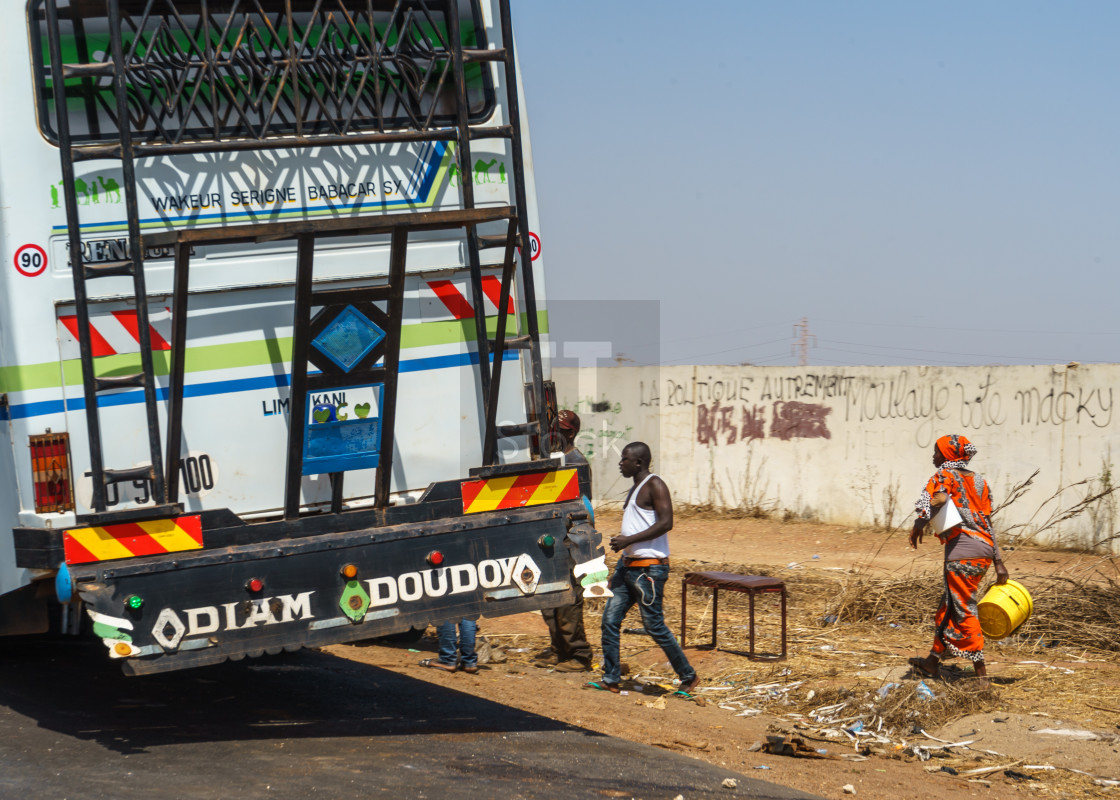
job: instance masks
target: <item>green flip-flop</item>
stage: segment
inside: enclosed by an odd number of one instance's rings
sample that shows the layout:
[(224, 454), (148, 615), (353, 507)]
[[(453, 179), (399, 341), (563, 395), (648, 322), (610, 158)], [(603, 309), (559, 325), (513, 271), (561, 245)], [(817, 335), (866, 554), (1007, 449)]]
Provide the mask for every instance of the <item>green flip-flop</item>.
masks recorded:
[(693, 699), (694, 696), (692, 690), (696, 688), (700, 680), (698, 675), (686, 684), (682, 684), (680, 688), (673, 694), (676, 696), (680, 696), (689, 699)]

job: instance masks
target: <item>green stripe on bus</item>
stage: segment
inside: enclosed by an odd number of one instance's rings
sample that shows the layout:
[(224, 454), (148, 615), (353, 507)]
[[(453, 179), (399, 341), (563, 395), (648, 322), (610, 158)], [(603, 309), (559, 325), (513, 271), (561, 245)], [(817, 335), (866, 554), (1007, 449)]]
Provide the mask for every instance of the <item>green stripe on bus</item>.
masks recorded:
[[(292, 337), (280, 337), (249, 342), (191, 347), (187, 349), (185, 369), (187, 373), (281, 364), (291, 359)], [(0, 367), (0, 393), (16, 392), (55, 388), (65, 385), (81, 385), (81, 360), (73, 359), (61, 363), (56, 361), (23, 366)], [(402, 350), (414, 348), (471, 342), (475, 340), (473, 319), (422, 323), (405, 326), (402, 331)], [(102, 377), (134, 373), (140, 370), (139, 353), (100, 357), (96, 359), (97, 373)], [(153, 352), (154, 371), (157, 376), (168, 375), (170, 351)], [(542, 334), (548, 333), (548, 316), (546, 311), (538, 311), (538, 323)], [(492, 336), (496, 330), (497, 317), (490, 317), (486, 323)], [(522, 327), (527, 324), (527, 315), (521, 314)], [(507, 336), (514, 332), (507, 329)]]

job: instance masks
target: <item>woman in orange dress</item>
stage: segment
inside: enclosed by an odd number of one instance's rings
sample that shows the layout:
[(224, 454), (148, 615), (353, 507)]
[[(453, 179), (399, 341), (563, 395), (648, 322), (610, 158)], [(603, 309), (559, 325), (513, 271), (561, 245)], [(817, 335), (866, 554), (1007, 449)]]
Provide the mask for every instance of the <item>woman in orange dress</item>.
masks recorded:
[(943, 658), (962, 657), (973, 663), (977, 678), (987, 685), (987, 672), (983, 653), (984, 639), (976, 612), (977, 595), (988, 568), (994, 564), (998, 584), (1006, 583), (1009, 576), (990, 525), (992, 504), (989, 486), (983, 477), (966, 467), (978, 450), (964, 436), (950, 435), (939, 438), (934, 446), (933, 463), (937, 470), (928, 482), (916, 505), (917, 515), (909, 541), (914, 549), (922, 542), (925, 526), (945, 502), (954, 502), (963, 520), (960, 524), (937, 535), (945, 547), (944, 568), (944, 596), (935, 618), (936, 631), (931, 651), (925, 658), (912, 658), (908, 661), (918, 672), (929, 677), (939, 677), (939, 663)]

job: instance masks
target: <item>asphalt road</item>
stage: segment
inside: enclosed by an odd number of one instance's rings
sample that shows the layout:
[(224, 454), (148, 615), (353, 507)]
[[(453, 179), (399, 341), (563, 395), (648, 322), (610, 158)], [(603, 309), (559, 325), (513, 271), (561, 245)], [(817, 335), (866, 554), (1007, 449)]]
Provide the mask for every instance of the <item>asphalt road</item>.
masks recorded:
[[(167, 799), (340, 798), (626, 798), (806, 798), (810, 796), (662, 750), (641, 746), (369, 666), (313, 651), (154, 676), (126, 678), (109, 662), (100, 643), (54, 642), (0, 650), (0, 798), (70, 800), (154, 796)], [(727, 776), (739, 781), (736, 790), (720, 786)]]

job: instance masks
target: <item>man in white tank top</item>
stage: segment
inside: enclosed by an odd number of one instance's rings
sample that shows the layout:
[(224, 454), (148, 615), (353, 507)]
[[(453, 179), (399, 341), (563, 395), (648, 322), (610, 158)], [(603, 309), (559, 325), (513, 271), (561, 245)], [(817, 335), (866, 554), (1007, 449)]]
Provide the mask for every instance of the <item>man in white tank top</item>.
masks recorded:
[(618, 693), (620, 689), (620, 634), (622, 621), (632, 606), (638, 604), (646, 631), (662, 649), (676, 672), (680, 681), (679, 693), (688, 696), (698, 683), (699, 678), (687, 659), (679, 643), (665, 623), (663, 609), (664, 586), (669, 574), (669, 555), (668, 534), (673, 525), (672, 502), (668, 488), (660, 478), (649, 471), (651, 456), (648, 445), (635, 441), (624, 448), (619, 466), (622, 475), (633, 480), (633, 487), (626, 499), (620, 534), (609, 540), (612, 551), (623, 551), (610, 582), (613, 595), (608, 601), (602, 619), (603, 678), (599, 681), (590, 683), (591, 687)]

